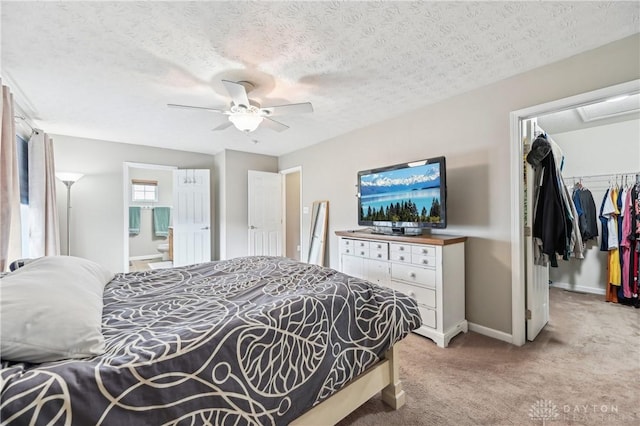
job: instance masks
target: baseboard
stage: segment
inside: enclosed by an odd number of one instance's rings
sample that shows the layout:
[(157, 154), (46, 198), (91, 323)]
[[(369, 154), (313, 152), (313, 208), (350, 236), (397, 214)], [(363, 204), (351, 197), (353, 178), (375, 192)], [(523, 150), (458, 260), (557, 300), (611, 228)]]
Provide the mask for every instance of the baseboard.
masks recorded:
[[(470, 322), (468, 324), (469, 330), (498, 340), (513, 344), (513, 335)], [(605, 290), (596, 288), (576, 285), (571, 285), (567, 283), (553, 282), (550, 286), (570, 291), (603, 295), (605, 294)]]
[(471, 331), (499, 340), (509, 343), (513, 344), (513, 338), (512, 334), (510, 334), (500, 331), (483, 326), (470, 322), (468, 322), (468, 327), (469, 331)]
[(558, 288), (570, 291), (585, 293), (595, 294), (600, 295), (605, 295), (605, 289), (590, 287), (586, 286), (574, 285), (567, 283), (557, 282), (553, 282), (549, 285), (552, 287)]
[(131, 261), (136, 260), (146, 260), (161, 259), (162, 257), (162, 253), (157, 253), (159, 254), (147, 255), (135, 256), (129, 257), (130, 262)]

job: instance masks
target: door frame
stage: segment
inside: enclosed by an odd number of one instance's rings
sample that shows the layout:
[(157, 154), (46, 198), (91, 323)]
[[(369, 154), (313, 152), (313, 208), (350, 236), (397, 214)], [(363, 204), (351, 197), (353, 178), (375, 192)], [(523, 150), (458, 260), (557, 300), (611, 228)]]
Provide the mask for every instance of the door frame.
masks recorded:
[(123, 272), (129, 272), (129, 240), (128, 223), (129, 213), (128, 208), (132, 202), (129, 198), (129, 183), (130, 169), (133, 168), (149, 169), (164, 170), (178, 170), (177, 166), (162, 165), (145, 163), (129, 162), (123, 162), (123, 238), (124, 242), (123, 259)]
[(602, 101), (617, 96), (640, 93), (640, 78), (628, 82), (615, 85), (514, 111), (510, 112), (510, 159), (511, 199), (511, 260), (512, 282), (512, 343), (519, 346), (523, 345), (526, 341), (526, 303), (525, 299), (526, 291), (526, 276), (524, 256), (524, 217), (522, 161), (524, 154), (523, 144), (520, 138), (520, 121), (538, 116), (575, 108), (580, 106)]
[(303, 195), (302, 185), (303, 181), (302, 176), (302, 166), (297, 166), (282, 170), (279, 172), (283, 177), (282, 183), (283, 187), (283, 197), (282, 218), (284, 226), (283, 227), (283, 255), (286, 256), (287, 250), (287, 224), (288, 222), (286, 204), (287, 194), (289, 190), (286, 183), (286, 175), (298, 172), (299, 174), (299, 196), (300, 204), (298, 209), (299, 227), (299, 239), (298, 244), (300, 248), (300, 261), (304, 261), (302, 256), (303, 250), (303, 239), (302, 235), (303, 231), (303, 222), (302, 218), (303, 204), (302, 194)]

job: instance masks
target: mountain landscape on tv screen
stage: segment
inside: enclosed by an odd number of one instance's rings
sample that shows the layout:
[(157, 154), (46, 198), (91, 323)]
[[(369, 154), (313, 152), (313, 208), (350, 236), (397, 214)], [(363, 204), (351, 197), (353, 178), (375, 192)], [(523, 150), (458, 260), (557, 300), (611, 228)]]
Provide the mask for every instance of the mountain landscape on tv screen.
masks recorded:
[(366, 196), (397, 192), (403, 192), (434, 188), (440, 187), (440, 175), (436, 164), (435, 167), (431, 167), (430, 173), (416, 173), (417, 171), (408, 175), (407, 170), (392, 171), (392, 172), (367, 175), (361, 177), (360, 188), (361, 196), (366, 197)]

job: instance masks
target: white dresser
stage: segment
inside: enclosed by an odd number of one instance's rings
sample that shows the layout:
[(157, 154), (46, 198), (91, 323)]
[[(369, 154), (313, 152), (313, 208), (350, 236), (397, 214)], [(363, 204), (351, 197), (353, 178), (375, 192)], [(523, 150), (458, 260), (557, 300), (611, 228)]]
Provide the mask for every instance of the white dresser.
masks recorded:
[(465, 315), (465, 253), (464, 248), (466, 237), (440, 235), (418, 236), (413, 237), (380, 235), (363, 232), (337, 231), (335, 235), (339, 236), (340, 270), (344, 273), (392, 288), (414, 297), (418, 302), (423, 324), (415, 332), (431, 339), (441, 347), (446, 347), (451, 339), (459, 333), (469, 331)]

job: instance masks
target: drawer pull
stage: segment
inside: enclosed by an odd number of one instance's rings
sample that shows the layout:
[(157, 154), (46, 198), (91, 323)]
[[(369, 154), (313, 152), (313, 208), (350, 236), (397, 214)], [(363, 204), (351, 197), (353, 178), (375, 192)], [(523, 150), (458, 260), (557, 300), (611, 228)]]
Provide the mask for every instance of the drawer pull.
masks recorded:
[(404, 256), (400, 256), (399, 259), (400, 261), (404, 261), (405, 260)]
[(366, 252), (362, 251), (360, 253), (363, 257), (365, 253)]
[(404, 246), (400, 246), (399, 249), (400, 251), (404, 251), (405, 250)]
[(422, 250), (423, 254), (428, 254), (429, 252), (429, 250), (428, 249), (424, 249)]
[(423, 259), (423, 264), (428, 265), (429, 263), (430, 262), (426, 259)]
[(351, 250), (347, 249), (346, 248), (345, 253), (349, 253), (350, 251)]
[(379, 252), (377, 255), (378, 258), (381, 258), (382, 256)]
[(413, 298), (416, 299), (417, 299), (415, 292), (411, 291), (410, 291), (408, 295)]
[(415, 279), (416, 277), (416, 276), (415, 272), (410, 272), (409, 275), (410, 278)]

